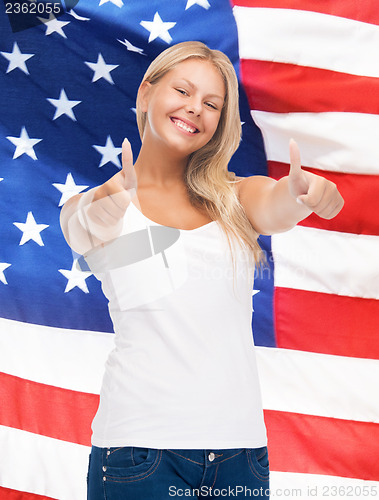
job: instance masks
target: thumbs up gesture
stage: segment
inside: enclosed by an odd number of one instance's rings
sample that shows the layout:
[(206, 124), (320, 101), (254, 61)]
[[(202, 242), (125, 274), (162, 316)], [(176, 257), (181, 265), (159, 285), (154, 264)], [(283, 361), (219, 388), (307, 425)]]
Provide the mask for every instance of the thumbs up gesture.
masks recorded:
[(103, 184), (90, 190), (71, 197), (63, 206), (60, 217), (61, 226), (64, 236), (70, 247), (78, 253), (83, 254), (97, 247), (118, 237), (121, 233), (123, 228), (124, 214), (132, 199), (136, 195), (137, 185), (137, 178), (133, 163), (132, 150), (129, 142), (126, 138), (122, 145), (122, 169), (110, 179)]
[[(137, 178), (133, 163), (132, 149), (128, 140), (124, 139), (122, 146), (122, 169), (102, 185), (94, 189), (90, 203), (83, 208), (86, 215), (81, 217), (81, 221), (85, 219), (85, 225), (88, 231), (99, 240), (105, 242), (117, 237), (120, 233), (122, 228), (124, 214), (137, 190)], [(85, 198), (81, 201), (86, 202)]]
[(87, 214), (95, 223), (105, 227), (111, 228), (121, 220), (132, 198), (135, 196), (137, 187), (137, 179), (134, 167), (131, 146), (128, 140), (124, 139), (122, 146), (122, 170), (102, 185), (97, 188), (95, 192)]
[(301, 165), (299, 148), (295, 141), (291, 139), (289, 144), (290, 154), (290, 169), (288, 177), (288, 186), (290, 194), (294, 197), (299, 204), (303, 205), (319, 216), (325, 219), (331, 219), (337, 215), (344, 205), (344, 201), (335, 184), (321, 176), (302, 170)]

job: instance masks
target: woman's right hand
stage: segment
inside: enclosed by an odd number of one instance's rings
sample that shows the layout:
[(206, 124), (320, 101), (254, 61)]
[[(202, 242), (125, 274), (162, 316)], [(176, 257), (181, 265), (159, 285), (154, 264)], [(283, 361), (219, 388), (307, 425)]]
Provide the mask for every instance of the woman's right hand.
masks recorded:
[(107, 228), (117, 225), (124, 215), (126, 210), (136, 193), (137, 187), (137, 179), (133, 163), (133, 158), (130, 142), (125, 138), (122, 145), (122, 170), (95, 190), (92, 201), (87, 210), (87, 216), (96, 223)]
[(62, 209), (60, 218), (62, 231), (67, 242), (74, 251), (80, 254), (84, 254), (100, 245), (118, 237), (122, 231), (123, 219), (126, 210), (137, 190), (137, 178), (133, 163), (131, 147), (128, 140), (124, 139), (122, 146), (122, 170), (100, 186), (81, 194), (75, 195), (66, 202)]

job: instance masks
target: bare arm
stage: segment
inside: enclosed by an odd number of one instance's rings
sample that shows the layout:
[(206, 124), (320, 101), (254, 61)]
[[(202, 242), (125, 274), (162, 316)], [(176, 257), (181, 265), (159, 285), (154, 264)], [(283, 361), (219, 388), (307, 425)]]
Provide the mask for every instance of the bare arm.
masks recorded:
[(122, 170), (100, 186), (94, 188), (85, 193), (79, 194), (69, 199), (62, 208), (60, 219), (62, 231), (67, 242), (72, 249), (78, 253), (83, 254), (105, 242), (109, 241), (117, 237), (121, 233), (123, 217), (137, 186), (130, 144), (125, 139), (122, 148)]
[(289, 230), (313, 212), (325, 219), (330, 219), (336, 216), (343, 207), (344, 201), (335, 184), (320, 176), (301, 170), (300, 155), (296, 142), (291, 139), (290, 144), (290, 155), (291, 165), (289, 175), (277, 181), (263, 176), (254, 176), (245, 178), (240, 181), (239, 192), (239, 198), (251, 223), (259, 234), (272, 234)]

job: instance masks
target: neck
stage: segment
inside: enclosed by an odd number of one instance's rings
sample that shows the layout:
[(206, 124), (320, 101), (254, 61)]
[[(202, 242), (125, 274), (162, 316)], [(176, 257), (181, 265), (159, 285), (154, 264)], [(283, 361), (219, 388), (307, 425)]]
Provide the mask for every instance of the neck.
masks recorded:
[(134, 165), (137, 177), (138, 187), (146, 187), (153, 186), (159, 188), (168, 188), (179, 185), (184, 186), (184, 174), (188, 159), (188, 157), (176, 156), (167, 148), (143, 142), (137, 159)]

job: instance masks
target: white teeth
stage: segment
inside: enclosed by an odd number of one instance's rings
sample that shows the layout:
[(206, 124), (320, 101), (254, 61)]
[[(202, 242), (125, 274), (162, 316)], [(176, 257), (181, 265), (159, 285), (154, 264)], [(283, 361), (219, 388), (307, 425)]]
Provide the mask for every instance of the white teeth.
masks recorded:
[(191, 133), (195, 133), (196, 131), (196, 129), (188, 126), (188, 125), (183, 122), (178, 120), (174, 120), (174, 123), (180, 128), (181, 128), (186, 131)]

